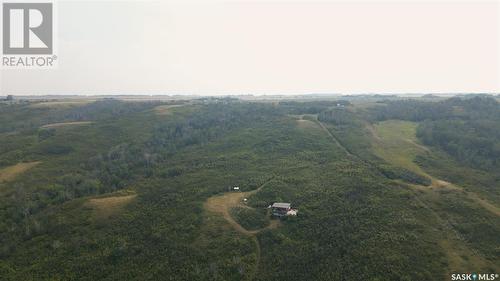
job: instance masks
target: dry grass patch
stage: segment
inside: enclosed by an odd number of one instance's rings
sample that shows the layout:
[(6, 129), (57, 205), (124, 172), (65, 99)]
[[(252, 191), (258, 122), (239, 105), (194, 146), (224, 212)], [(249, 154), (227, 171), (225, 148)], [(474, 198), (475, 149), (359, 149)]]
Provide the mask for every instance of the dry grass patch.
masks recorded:
[(31, 162), (19, 163), (15, 165), (4, 168), (0, 170), (0, 182), (8, 182), (13, 180), (19, 175), (23, 173), (41, 163), (42, 162), (36, 161), (35, 162)]
[(122, 195), (90, 199), (85, 205), (93, 210), (95, 218), (101, 219), (105, 219), (110, 217), (121, 212), (125, 206), (131, 202), (138, 195), (134, 194), (127, 195)]

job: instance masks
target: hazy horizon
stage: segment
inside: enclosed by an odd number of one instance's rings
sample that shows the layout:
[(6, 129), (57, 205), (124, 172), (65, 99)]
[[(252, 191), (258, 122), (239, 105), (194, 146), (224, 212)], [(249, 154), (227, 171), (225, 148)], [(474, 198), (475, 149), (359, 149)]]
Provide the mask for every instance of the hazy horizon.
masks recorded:
[(17, 94), (1, 93), (0, 91), (0, 97), (3, 96), (12, 95), (15, 97), (31, 97), (35, 98), (42, 97), (62, 97), (60, 98), (69, 97), (83, 97), (87, 98), (98, 97), (118, 96), (129, 97), (200, 97), (227, 97), (231, 96), (238, 97), (285, 97), (332, 97), (355, 96), (374, 96), (378, 95), (382, 96), (387, 95), (402, 97), (421, 97), (427, 95), (431, 95), (439, 97), (449, 97), (467, 95), (483, 95), (500, 96), (500, 92), (483, 93), (479, 92), (459, 93), (460, 92), (452, 93), (311, 93), (293, 94), (295, 93), (281, 94), (277, 93), (271, 94), (262, 93), (264, 94), (219, 94), (215, 93), (207, 94), (194, 94), (172, 93), (156, 93), (152, 94), (140, 93), (130, 93), (126, 94), (114, 93), (70, 94), (72, 93), (48, 94)]
[(59, 68), (51, 70), (1, 70), (0, 90), (1, 94), (28, 95), (86, 94), (103, 95), (238, 95), (296, 95), (322, 93), (360, 94), (369, 93), (391, 94), (493, 93), (500, 93), (500, 5), (498, 1), (353, 1), (231, 1), (190, 1), (183, 3), (176, 1), (58, 1), (58, 33)]

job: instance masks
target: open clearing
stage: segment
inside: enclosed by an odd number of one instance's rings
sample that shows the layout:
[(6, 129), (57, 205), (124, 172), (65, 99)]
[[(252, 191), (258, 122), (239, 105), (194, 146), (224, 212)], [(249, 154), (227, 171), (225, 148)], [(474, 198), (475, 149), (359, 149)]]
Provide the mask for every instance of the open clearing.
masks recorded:
[(320, 129), (321, 131), (321, 127), (316, 123), (312, 121), (304, 119), (301, 119), (297, 120), (297, 125), (299, 128), (307, 130), (308, 129)]
[(68, 126), (83, 125), (88, 125), (93, 123), (90, 121), (77, 121), (75, 122), (67, 122), (57, 123), (47, 124), (40, 127), (43, 128), (56, 128)]
[(90, 200), (85, 205), (93, 209), (95, 218), (104, 219), (111, 217), (113, 215), (117, 214), (138, 195), (134, 194), (131, 194), (129, 195), (121, 195), (108, 197), (88, 199)]
[(15, 165), (4, 168), (0, 170), (0, 182), (8, 182), (13, 180), (19, 175), (23, 173), (41, 163), (42, 162), (36, 161), (35, 162), (31, 162), (19, 163)]

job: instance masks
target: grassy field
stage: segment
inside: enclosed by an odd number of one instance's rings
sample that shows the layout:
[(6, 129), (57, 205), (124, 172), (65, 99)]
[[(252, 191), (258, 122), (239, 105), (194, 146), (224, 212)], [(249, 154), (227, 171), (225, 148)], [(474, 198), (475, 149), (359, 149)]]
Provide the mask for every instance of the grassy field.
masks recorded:
[(373, 139), (374, 151), (376, 155), (390, 163), (407, 169), (419, 174), (426, 175), (426, 174), (414, 161), (417, 155), (429, 152), (429, 149), (419, 144), (416, 135), (416, 130), (417, 124), (409, 121), (389, 120), (373, 125)]

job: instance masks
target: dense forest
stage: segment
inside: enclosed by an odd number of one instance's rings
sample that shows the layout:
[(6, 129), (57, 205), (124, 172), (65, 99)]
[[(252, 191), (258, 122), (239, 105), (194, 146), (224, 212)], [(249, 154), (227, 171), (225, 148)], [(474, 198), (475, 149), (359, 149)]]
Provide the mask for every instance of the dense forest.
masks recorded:
[[(449, 280), (450, 272), (500, 273), (499, 163), (500, 151), (500, 105), (493, 97), (481, 96), (428, 100), (399, 98), (394, 95), (320, 100), (265, 102), (249, 102), (236, 99), (207, 99), (167, 102), (130, 102), (108, 99), (71, 104), (27, 101), (0, 104), (0, 280)], [(290, 202), (299, 214), (279, 219), (270, 217), (268, 206), (274, 202)], [(221, 204), (231, 204), (226, 211), (217, 212)], [(405, 136), (395, 129), (405, 129)], [(242, 191), (231, 190), (238, 185)]]

